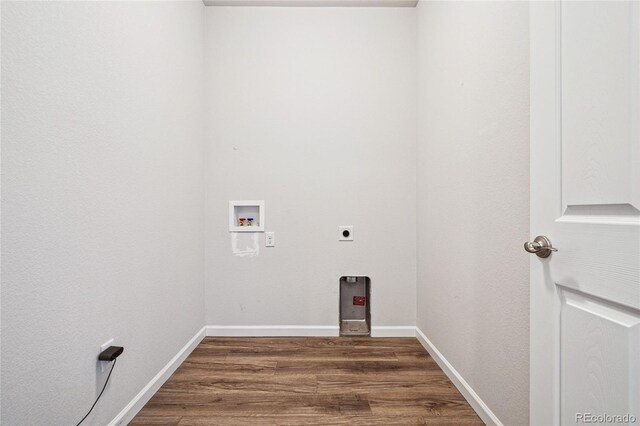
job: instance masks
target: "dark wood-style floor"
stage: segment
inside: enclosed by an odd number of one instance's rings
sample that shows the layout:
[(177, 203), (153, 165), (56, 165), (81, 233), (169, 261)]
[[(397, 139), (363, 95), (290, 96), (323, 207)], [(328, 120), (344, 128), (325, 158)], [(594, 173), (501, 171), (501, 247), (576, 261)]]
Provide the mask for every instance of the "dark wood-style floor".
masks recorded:
[(483, 423), (442, 371), (415, 338), (206, 338), (193, 352), (132, 421), (131, 425), (308, 425), (313, 424), (336, 425), (410, 425), (414, 424), (445, 425), (479, 425)]

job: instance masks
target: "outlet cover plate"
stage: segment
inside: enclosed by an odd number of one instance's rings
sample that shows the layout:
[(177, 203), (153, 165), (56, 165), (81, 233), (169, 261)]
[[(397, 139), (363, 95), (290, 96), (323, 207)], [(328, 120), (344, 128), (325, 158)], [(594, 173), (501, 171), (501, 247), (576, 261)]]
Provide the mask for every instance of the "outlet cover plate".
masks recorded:
[(353, 226), (339, 226), (339, 241), (354, 241)]
[(268, 247), (275, 247), (275, 233), (273, 232), (266, 232), (265, 235), (265, 246)]

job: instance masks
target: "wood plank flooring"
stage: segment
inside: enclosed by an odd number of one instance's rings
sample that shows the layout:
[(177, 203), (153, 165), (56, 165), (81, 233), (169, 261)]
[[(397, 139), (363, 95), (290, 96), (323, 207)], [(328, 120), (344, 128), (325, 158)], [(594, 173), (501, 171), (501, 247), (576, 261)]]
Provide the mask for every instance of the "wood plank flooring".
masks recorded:
[(341, 338), (206, 338), (193, 352), (132, 421), (131, 425), (433, 425), (483, 425), (480, 419), (437, 365), (415, 338)]

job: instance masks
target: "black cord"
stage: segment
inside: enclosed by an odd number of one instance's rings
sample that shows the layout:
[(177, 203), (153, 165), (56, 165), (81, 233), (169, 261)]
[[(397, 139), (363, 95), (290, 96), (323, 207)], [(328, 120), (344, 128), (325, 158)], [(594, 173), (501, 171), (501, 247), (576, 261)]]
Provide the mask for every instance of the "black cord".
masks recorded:
[(111, 369), (108, 375), (104, 385), (100, 393), (88, 412), (87, 413), (77, 424), (76, 426), (79, 426), (89, 415), (95, 406), (105, 390), (110, 378), (116, 363), (117, 359), (114, 359)]

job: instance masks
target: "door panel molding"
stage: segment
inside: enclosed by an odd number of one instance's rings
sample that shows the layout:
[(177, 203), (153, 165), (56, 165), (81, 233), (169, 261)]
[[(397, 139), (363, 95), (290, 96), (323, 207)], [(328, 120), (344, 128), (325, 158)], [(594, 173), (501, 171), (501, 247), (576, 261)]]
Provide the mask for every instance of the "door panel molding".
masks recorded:
[(609, 224), (632, 225), (640, 225), (640, 210), (629, 204), (601, 204), (599, 205), (567, 205), (562, 216), (556, 220), (556, 222), (573, 223), (588, 223), (609, 225)]
[(637, 413), (637, 403), (640, 392), (640, 311), (633, 310), (569, 290), (562, 290), (561, 295), (562, 300), (561, 315), (561, 367), (560, 371), (561, 407), (561, 424), (572, 424), (577, 422), (577, 416), (582, 413), (621, 415)]

